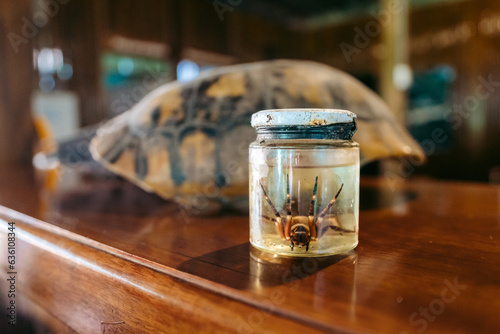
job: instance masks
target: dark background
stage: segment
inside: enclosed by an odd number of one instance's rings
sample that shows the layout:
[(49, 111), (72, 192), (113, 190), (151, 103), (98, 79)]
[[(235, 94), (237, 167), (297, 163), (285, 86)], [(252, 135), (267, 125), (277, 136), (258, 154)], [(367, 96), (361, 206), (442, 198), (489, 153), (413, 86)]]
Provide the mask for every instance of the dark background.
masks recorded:
[[(416, 168), (415, 174), (447, 179), (499, 182), (500, 116), (498, 87), (493, 87), (488, 98), (474, 99), (482, 79), (500, 82), (499, 58), (500, 40), (500, 3), (495, 0), (455, 1), (436, 0), (396, 1), (397, 5), (408, 3), (408, 11), (400, 11), (392, 17), (396, 25), (383, 27), (361, 47), (356, 46), (357, 34), (376, 22), (377, 14), (390, 8), (391, 1), (361, 0), (351, 1), (265, 0), (235, 0), (229, 1), (179, 0), (52, 0), (52, 12), (43, 11), (42, 1), (19, 0), (0, 2), (0, 160), (12, 163), (30, 163), (37, 135), (31, 117), (31, 96), (36, 92), (50, 94), (56, 91), (72, 91), (78, 98), (80, 126), (88, 126), (113, 116), (148, 92), (140, 89), (133, 94), (132, 100), (118, 107), (112, 103), (129, 92), (150, 73), (146, 68), (154, 68), (158, 76), (157, 85), (177, 78), (180, 61), (186, 60), (201, 70), (211, 67), (277, 58), (306, 59), (328, 64), (354, 75), (383, 97), (429, 155), (429, 164)], [(64, 81), (55, 74), (43, 74), (35, 65), (37, 56), (43, 49), (60, 50), (72, 70), (72, 76)], [(402, 88), (395, 88), (392, 75), (394, 67), (400, 63), (409, 65), (413, 79), (410, 86)], [(28, 38), (23, 31), (26, 21), (34, 23), (41, 11), (52, 17)], [(434, 129), (443, 129), (447, 140), (438, 143), (432, 140)], [(15, 51), (10, 32), (26, 38)], [(131, 60), (135, 64), (132, 73), (120, 72), (118, 64), (129, 64)], [(356, 49), (347, 60), (341, 49), (347, 44)], [(365, 167), (366, 174), (380, 172), (379, 164)], [(461, 114), (457, 111), (469, 101), (471, 109)]]

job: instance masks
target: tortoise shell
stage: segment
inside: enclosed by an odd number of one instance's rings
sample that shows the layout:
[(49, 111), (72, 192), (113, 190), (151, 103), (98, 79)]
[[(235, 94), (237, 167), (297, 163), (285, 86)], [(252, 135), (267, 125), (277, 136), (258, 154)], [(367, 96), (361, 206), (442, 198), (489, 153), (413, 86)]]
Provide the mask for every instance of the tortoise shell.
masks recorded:
[(277, 60), (223, 67), (202, 73), (197, 79), (186, 83), (172, 82), (154, 90), (130, 110), (116, 117), (100, 128), (91, 143), (91, 152), (94, 158), (113, 172), (122, 176), (146, 190), (154, 192), (166, 199), (187, 200), (191, 205), (200, 206), (202, 201), (246, 199), (248, 192), (248, 146), (255, 138), (255, 131), (250, 125), (251, 115), (258, 110), (280, 108), (325, 108), (346, 109), (357, 113), (358, 131), (353, 139), (360, 143), (361, 164), (380, 158), (411, 155), (419, 159), (425, 159), (423, 151), (402, 126), (398, 124), (385, 103), (373, 92), (350, 75), (323, 64), (305, 61)]

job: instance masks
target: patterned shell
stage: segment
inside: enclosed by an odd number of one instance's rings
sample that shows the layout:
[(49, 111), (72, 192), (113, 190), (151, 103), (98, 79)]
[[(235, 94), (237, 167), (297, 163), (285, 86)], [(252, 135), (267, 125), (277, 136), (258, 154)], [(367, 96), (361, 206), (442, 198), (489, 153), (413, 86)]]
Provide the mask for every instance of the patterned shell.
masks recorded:
[(91, 142), (91, 150), (93, 157), (111, 171), (122, 176), (146, 190), (154, 192), (166, 199), (175, 199), (182, 202), (189, 198), (193, 206), (201, 198), (231, 201), (246, 198), (248, 191), (248, 146), (255, 138), (255, 132), (250, 123), (251, 114), (262, 109), (307, 107), (346, 109), (357, 113), (358, 130), (354, 138), (360, 145), (362, 164), (373, 160), (394, 156), (413, 156), (419, 159), (425, 159), (424, 153), (404, 128), (397, 123), (387, 106), (378, 96), (350, 75), (322, 64), (305, 61), (276, 60), (224, 67), (203, 73), (196, 80), (185, 83), (173, 82), (156, 89), (130, 110), (111, 120), (101, 128)]

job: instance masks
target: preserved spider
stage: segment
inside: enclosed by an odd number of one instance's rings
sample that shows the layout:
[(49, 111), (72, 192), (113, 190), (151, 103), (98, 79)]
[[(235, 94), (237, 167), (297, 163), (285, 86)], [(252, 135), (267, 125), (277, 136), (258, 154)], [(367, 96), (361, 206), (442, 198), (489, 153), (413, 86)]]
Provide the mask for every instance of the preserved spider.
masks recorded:
[(308, 251), (311, 240), (316, 240), (321, 237), (326, 229), (330, 228), (339, 231), (344, 231), (343, 229), (337, 226), (331, 225), (325, 227), (320, 231), (319, 229), (325, 216), (339, 196), (343, 187), (343, 183), (337, 193), (315, 219), (314, 210), (316, 203), (316, 199), (318, 180), (318, 176), (316, 176), (314, 188), (309, 210), (308, 216), (297, 216), (293, 217), (291, 211), (291, 200), (289, 179), (289, 175), (287, 173), (287, 187), (286, 210), (287, 214), (285, 224), (283, 224), (283, 220), (280, 214), (269, 197), (261, 182), (259, 182), (266, 200), (270, 206), (276, 218), (269, 218), (275, 222), (275, 223), (282, 240), (289, 240), (292, 252), (296, 244), (300, 247), (305, 246), (307, 251)]

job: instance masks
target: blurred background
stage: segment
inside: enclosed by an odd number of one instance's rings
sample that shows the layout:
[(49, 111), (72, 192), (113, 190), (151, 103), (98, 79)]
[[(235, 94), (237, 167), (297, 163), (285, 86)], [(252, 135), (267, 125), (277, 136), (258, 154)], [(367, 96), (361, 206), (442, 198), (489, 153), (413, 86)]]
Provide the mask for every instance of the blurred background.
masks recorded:
[[(0, 2), (0, 162), (30, 164), (39, 139), (45, 137), (63, 141), (76, 135), (86, 128), (124, 112), (157, 86), (173, 80), (189, 81), (206, 69), (233, 64), (279, 58), (311, 60), (327, 64), (350, 73), (384, 98), (400, 121), (421, 145), (429, 157), (427, 165), (404, 162), (402, 176), (419, 175), (442, 179), (493, 182), (500, 182), (500, 59), (500, 2), (495, 0), (211, 0), (18, 0)], [(380, 174), (379, 162), (363, 167), (364, 174)]]

